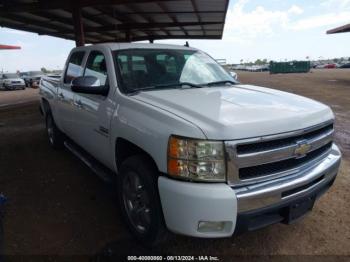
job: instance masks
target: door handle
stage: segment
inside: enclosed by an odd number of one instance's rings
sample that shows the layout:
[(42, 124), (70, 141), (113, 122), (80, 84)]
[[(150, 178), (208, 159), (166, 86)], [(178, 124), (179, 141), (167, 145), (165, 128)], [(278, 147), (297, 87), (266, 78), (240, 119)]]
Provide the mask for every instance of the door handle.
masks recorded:
[(64, 97), (63, 93), (59, 93), (58, 96), (59, 99), (64, 99)]
[(78, 107), (78, 108), (82, 108), (83, 106), (82, 102), (79, 100), (75, 100), (74, 103), (74, 105)]

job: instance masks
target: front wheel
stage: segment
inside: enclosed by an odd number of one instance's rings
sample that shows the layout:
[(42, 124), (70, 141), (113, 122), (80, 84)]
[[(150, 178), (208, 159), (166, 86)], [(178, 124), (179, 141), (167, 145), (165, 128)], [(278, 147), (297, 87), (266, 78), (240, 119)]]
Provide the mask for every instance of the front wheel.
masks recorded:
[(46, 128), (49, 141), (49, 142), (52, 147), (56, 149), (60, 149), (63, 148), (64, 144), (64, 136), (62, 132), (58, 129), (50, 112), (48, 112), (46, 118)]
[(158, 176), (158, 171), (148, 158), (142, 155), (137, 155), (131, 157), (124, 161), (120, 168), (118, 186), (119, 203), (123, 217), (134, 237), (142, 243), (149, 246), (153, 246), (163, 241), (167, 233), (164, 223), (163, 215), (158, 192), (157, 180)]

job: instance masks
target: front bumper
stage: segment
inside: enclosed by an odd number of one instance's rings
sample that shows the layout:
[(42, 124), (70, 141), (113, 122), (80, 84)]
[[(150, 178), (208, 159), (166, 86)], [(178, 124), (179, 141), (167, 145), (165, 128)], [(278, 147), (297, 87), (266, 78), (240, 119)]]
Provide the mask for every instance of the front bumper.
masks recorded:
[[(158, 185), (163, 212), (166, 224), (169, 230), (175, 233), (198, 237), (207, 237), (216, 238), (229, 236), (233, 234), (236, 222), (237, 210), (237, 199), (233, 190), (227, 184), (215, 184), (193, 183), (178, 181), (161, 176), (158, 180)], [(204, 221), (216, 221), (225, 222), (225, 227), (221, 230), (216, 230), (212, 232), (202, 232), (198, 230), (199, 223)]]
[[(158, 181), (159, 192), (164, 216), (167, 227), (172, 232), (190, 236), (211, 238), (228, 237), (234, 233), (239, 233), (244, 231), (257, 229), (271, 224), (285, 221), (283, 212), (286, 208), (304, 198), (312, 196), (319, 197), (331, 186), (337, 174), (341, 159), (341, 154), (337, 146), (333, 145), (329, 155), (316, 165), (302, 172), (269, 181), (247, 186), (236, 188), (232, 188), (226, 184), (193, 183), (178, 181), (161, 176)], [(211, 222), (224, 223), (223, 227), (204, 232), (199, 229), (200, 222)]]
[(21, 89), (25, 88), (25, 84), (4, 84), (4, 87), (7, 89)]

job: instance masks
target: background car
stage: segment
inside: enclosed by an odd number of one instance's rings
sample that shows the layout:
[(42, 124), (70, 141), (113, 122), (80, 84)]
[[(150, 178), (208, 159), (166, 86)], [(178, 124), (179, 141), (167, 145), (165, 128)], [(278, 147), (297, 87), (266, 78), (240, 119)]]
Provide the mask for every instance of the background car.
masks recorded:
[(20, 74), (22, 79), (25, 81), (26, 87), (38, 87), (39, 85), (40, 80), (44, 75), (44, 73), (40, 71), (30, 71), (28, 72), (24, 72)]
[(314, 67), (316, 69), (324, 69), (326, 65), (322, 64), (319, 64)]
[(46, 77), (58, 79), (59, 79), (63, 76), (60, 74), (47, 74)]
[(340, 68), (350, 68), (350, 63), (347, 63), (342, 65), (341, 64)]
[(21, 79), (19, 75), (15, 73), (2, 73), (4, 74), (0, 74), (0, 87), (1, 87), (7, 90), (13, 90), (20, 89), (24, 90), (25, 88), (25, 83), (23, 79)]
[(333, 63), (329, 63), (331, 64), (327, 64), (323, 67), (327, 69), (332, 69), (337, 68), (337, 65)]

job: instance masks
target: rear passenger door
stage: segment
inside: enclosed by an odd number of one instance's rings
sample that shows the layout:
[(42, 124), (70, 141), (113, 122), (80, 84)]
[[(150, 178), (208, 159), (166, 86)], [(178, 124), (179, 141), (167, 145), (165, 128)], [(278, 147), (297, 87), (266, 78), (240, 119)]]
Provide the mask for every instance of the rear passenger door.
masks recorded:
[(77, 77), (82, 76), (83, 72), (83, 64), (85, 56), (86, 51), (76, 51), (71, 54), (67, 63), (62, 85), (58, 89), (57, 93), (58, 97), (58, 120), (55, 119), (56, 123), (58, 121), (59, 126), (62, 131), (67, 135), (73, 139), (75, 120), (73, 117), (73, 111), (75, 110), (74, 103), (74, 98), (75, 94), (71, 90), (71, 84), (73, 80)]
[(86, 76), (93, 76), (99, 79), (101, 86), (105, 86), (109, 87), (109, 93), (107, 96), (92, 94), (75, 93), (74, 102), (76, 106), (74, 117), (75, 122), (74, 139), (77, 143), (101, 162), (107, 166), (111, 167), (109, 159), (114, 155), (110, 151), (110, 135), (109, 131), (112, 114), (115, 104), (114, 100), (108, 97), (113, 96), (113, 92), (116, 89), (110, 87), (108, 76), (114, 74), (114, 67), (110, 65), (107, 69), (107, 64), (112, 65), (112, 61), (107, 62), (106, 58), (111, 59), (111, 54), (109, 56), (102, 51), (94, 50), (89, 53), (83, 75)]

